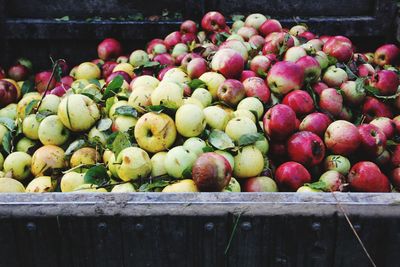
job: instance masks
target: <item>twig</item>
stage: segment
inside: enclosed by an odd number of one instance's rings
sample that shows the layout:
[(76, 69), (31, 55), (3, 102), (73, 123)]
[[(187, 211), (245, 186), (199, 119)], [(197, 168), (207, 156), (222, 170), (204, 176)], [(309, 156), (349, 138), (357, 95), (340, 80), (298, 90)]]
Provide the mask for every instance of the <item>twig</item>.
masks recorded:
[(236, 232), (236, 229), (239, 222), (241, 216), (243, 212), (240, 212), (237, 218), (236, 219), (232, 232), (230, 236), (229, 241), (226, 248), (225, 249), (224, 254), (227, 255), (228, 251), (229, 251), (231, 243)]
[(338, 199), (337, 198), (334, 192), (331, 191), (332, 194), (336, 201), (337, 205), (343, 214), (352, 231), (362, 248), (364, 252), (368, 258), (370, 262), (373, 267), (377, 267), (377, 266), (372, 258), (364, 244), (354, 227), (352, 223), (345, 210)]

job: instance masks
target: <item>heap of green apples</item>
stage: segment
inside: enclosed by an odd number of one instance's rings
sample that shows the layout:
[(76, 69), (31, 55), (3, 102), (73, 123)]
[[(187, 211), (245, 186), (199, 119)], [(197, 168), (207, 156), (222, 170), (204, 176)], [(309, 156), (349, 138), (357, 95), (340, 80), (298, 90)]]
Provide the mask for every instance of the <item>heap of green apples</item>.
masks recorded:
[(69, 70), (67, 62), (60, 60), (53, 62), (52, 69), (34, 74), (30, 60), (21, 59), (6, 72), (0, 69), (0, 192), (161, 192), (196, 192), (200, 191), (227, 192), (268, 192), (287, 191), (310, 192), (337, 191), (388, 192), (400, 188), (400, 115), (399, 77), (400, 49), (394, 44), (383, 45), (373, 53), (358, 53), (350, 40), (343, 36), (317, 36), (304, 25), (295, 25), (289, 29), (283, 28), (280, 23), (261, 14), (252, 14), (228, 27), (224, 16), (218, 12), (208, 12), (201, 20), (201, 31), (194, 21), (188, 20), (182, 23), (179, 30), (169, 34), (163, 39), (150, 40), (145, 50), (136, 50), (126, 56), (119, 41), (109, 38), (98, 45), (98, 58), (78, 65)]

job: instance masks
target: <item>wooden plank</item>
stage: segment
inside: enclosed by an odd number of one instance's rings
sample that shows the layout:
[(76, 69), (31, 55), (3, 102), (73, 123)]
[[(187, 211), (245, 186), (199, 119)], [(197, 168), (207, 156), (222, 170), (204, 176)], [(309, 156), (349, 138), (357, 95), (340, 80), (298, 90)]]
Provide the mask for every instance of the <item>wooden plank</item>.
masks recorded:
[(18, 266), (17, 249), (20, 249), (17, 247), (17, 243), (15, 238), (13, 224), (12, 220), (8, 219), (2, 219), (0, 222), (0, 266)]

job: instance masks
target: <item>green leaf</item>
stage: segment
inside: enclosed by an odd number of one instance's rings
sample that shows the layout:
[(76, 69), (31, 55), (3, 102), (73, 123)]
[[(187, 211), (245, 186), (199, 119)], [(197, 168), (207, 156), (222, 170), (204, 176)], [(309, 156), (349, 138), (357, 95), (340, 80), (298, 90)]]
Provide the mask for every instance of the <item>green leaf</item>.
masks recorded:
[(154, 105), (152, 106), (148, 106), (147, 109), (149, 112), (161, 113), (167, 108), (163, 105)]
[(26, 116), (32, 113), (33, 110), (37, 105), (40, 101), (36, 99), (34, 100), (33, 100), (26, 106), (25, 111), (25, 116)]
[(161, 180), (157, 180), (151, 183), (145, 183), (140, 186), (139, 189), (140, 192), (149, 192), (154, 190), (155, 189), (159, 188), (163, 188), (169, 185), (170, 183), (169, 181)]
[(213, 147), (209, 146), (206, 146), (202, 148), (202, 151), (205, 153), (210, 152), (214, 152), (214, 151)]
[(191, 179), (192, 177), (192, 166), (187, 167), (189, 168), (184, 169), (182, 173), (182, 177), (185, 179)]
[(119, 132), (118, 132), (115, 138), (112, 143), (111, 148), (111, 149), (114, 153), (116, 158), (117, 158), (120, 152), (124, 149), (130, 147), (132, 147), (132, 144), (127, 133)]
[(10, 131), (6, 133), (3, 137), (2, 142), (2, 146), (4, 150), (7, 154), (10, 154), (11, 153), (12, 141), (12, 135)]
[(310, 183), (306, 183), (305, 185), (310, 187), (311, 188), (315, 190), (320, 190), (324, 191), (327, 190), (328, 187), (326, 183), (322, 181), (316, 181), (318, 182)]
[(79, 91), (79, 94), (85, 95), (86, 96), (93, 100), (97, 103), (101, 101), (102, 100), (102, 96), (101, 92), (97, 89), (92, 87), (87, 87)]
[(117, 94), (121, 89), (121, 87), (123, 84), (124, 79), (123, 78), (121, 75), (117, 75), (109, 84), (106, 88), (105, 93), (104, 91), (103, 98), (101, 99), (105, 100)]
[(358, 77), (350, 68), (350, 67), (345, 64), (342, 64), (345, 66), (343, 66), (345, 71), (346, 71), (347, 74), (349, 79), (352, 80), (357, 79)]
[(150, 68), (155, 67), (160, 65), (160, 63), (156, 61), (150, 61), (146, 62), (143, 66), (145, 68)]
[(199, 79), (195, 79), (191, 80), (188, 84), (188, 85), (192, 90), (192, 91), (198, 88), (206, 88), (206, 83), (203, 81)]
[(241, 136), (238, 141), (238, 145), (241, 146), (245, 146), (253, 144), (258, 141), (263, 140), (264, 136), (263, 134), (259, 133), (255, 133), (253, 134), (246, 134)]
[(87, 81), (91, 84), (94, 84), (95, 85), (99, 88), (101, 88), (101, 84), (100, 84), (99, 80), (95, 79), (90, 79)]
[(24, 81), (21, 89), (21, 94), (24, 95), (29, 92), (33, 92), (35, 91), (34, 89), (35, 85), (33, 81), (29, 80), (25, 80), (27, 81)]
[(106, 105), (105, 110), (106, 108), (106, 113), (109, 114), (109, 112), (112, 106), (116, 101), (115, 102), (116, 98), (117, 97), (111, 97), (106, 100)]
[(379, 95), (379, 93), (380, 93), (378, 89), (374, 87), (369, 85), (365, 85), (364, 88), (366, 91), (374, 95)]
[(328, 65), (331, 66), (329, 65), (334, 65), (338, 62), (336, 58), (332, 56), (328, 55), (328, 63), (329, 61)]
[(238, 14), (236, 15), (232, 15), (232, 21), (235, 22), (239, 20), (242, 20), (246, 17), (244, 15)]
[(9, 131), (13, 131), (15, 128), (15, 123), (12, 119), (4, 117), (1, 117), (0, 120), (0, 124), (6, 127)]
[(216, 148), (220, 150), (224, 150), (226, 149), (235, 147), (235, 146), (231, 138), (224, 132), (223, 131), (214, 129), (210, 134), (209, 137), (209, 143)]
[(138, 118), (138, 114), (136, 110), (131, 106), (125, 105), (127, 106), (121, 106), (116, 109), (115, 112), (116, 115), (120, 115), (127, 116), (131, 117)]
[(49, 110), (41, 110), (36, 113), (36, 119), (39, 123), (40, 122), (48, 116), (52, 115), (56, 114), (55, 113)]
[(392, 140), (387, 140), (387, 146), (395, 146), (400, 145), (400, 144)]
[(86, 144), (85, 140), (81, 139), (80, 139), (71, 143), (67, 149), (66, 148), (65, 155), (67, 156), (71, 155), (76, 151), (85, 146)]
[(70, 17), (68, 16), (64, 16), (60, 18), (57, 18), (54, 20), (59, 21), (69, 21), (70, 19)]
[(112, 124), (112, 120), (108, 118), (103, 118), (105, 119), (102, 119), (98, 122), (97, 127), (98, 130), (103, 132), (109, 130), (111, 128)]
[(84, 179), (84, 183), (91, 184), (99, 185), (105, 182), (110, 180), (110, 176), (108, 175), (106, 167), (102, 165), (96, 165), (98, 166), (91, 167), (85, 174)]

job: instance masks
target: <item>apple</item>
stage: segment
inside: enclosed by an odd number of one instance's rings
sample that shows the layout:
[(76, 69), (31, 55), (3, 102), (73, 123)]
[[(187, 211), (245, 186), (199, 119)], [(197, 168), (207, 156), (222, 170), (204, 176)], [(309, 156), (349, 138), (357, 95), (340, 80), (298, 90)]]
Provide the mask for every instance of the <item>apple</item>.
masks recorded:
[(263, 78), (265, 78), (268, 72), (269, 67), (270, 69), (271, 62), (266, 56), (262, 55), (256, 55), (250, 62), (250, 70), (251, 70)]
[(165, 187), (162, 191), (164, 193), (184, 193), (195, 192), (199, 192), (199, 191), (195, 183), (192, 179), (182, 179), (184, 180), (179, 180), (176, 182)]
[(323, 142), (319, 136), (311, 132), (301, 131), (294, 134), (288, 139), (287, 144), (287, 149), (290, 160), (300, 163), (303, 165), (310, 167), (314, 166), (320, 163), (324, 159), (325, 153), (325, 146)]
[(298, 193), (316, 193), (323, 192), (322, 190), (311, 188), (310, 186), (304, 185), (302, 186), (301, 186), (295, 191)]
[(238, 181), (233, 177), (231, 177), (229, 184), (221, 191), (227, 193), (233, 192), (237, 192), (235, 193), (241, 192), (241, 187)]
[(219, 72), (227, 78), (239, 78), (242, 71), (244, 67), (244, 61), (242, 57), (239, 53), (232, 49), (219, 49), (214, 56), (211, 62), (211, 67), (215, 72)]
[(399, 145), (395, 145), (397, 146), (394, 146), (391, 152), (392, 157), (391, 158), (391, 162), (394, 167), (400, 167), (400, 147)]
[(211, 127), (212, 129), (225, 130), (225, 128), (229, 120), (229, 116), (225, 110), (218, 106), (211, 106), (204, 108), (204, 110), (203, 111), (207, 125)]
[(245, 92), (246, 93), (243, 85), (240, 81), (232, 79), (227, 79), (222, 83), (218, 89), (217, 94), (219, 100), (223, 101), (229, 105), (231, 106), (235, 106), (246, 96)]
[(391, 156), (388, 150), (386, 150), (379, 155), (373, 159), (373, 162), (377, 164), (379, 166), (385, 168), (388, 166), (391, 160)]
[(306, 26), (302, 25), (298, 24), (300, 25), (296, 25), (291, 28), (290, 27), (289, 33), (294, 36), (298, 36), (298, 35), (307, 31), (308, 30)]
[(332, 88), (336, 87), (340, 87), (342, 83), (346, 82), (348, 80), (348, 76), (346, 72), (343, 69), (335, 67), (336, 66), (332, 66), (327, 69), (322, 78), (323, 82)]
[(284, 95), (288, 93), (293, 90), (297, 90), (301, 88), (303, 84), (304, 78), (304, 73), (302, 68), (296, 64), (292, 62), (281, 61), (272, 66), (267, 76), (267, 81), (268, 85), (272, 92), (280, 95)]
[(152, 92), (159, 84), (160, 83), (158, 79), (152, 76), (148, 75), (142, 75), (144, 76), (135, 77), (130, 84), (130, 87), (132, 91), (134, 91), (136, 87), (145, 87), (146, 89), (150, 89)]
[(205, 31), (210, 32), (218, 32), (224, 29), (225, 29), (226, 25), (225, 17), (220, 13), (215, 11), (210, 11), (204, 15), (201, 21), (201, 26)]
[(268, 19), (264, 22), (262, 23), (258, 29), (261, 35), (265, 37), (266, 36), (273, 32), (280, 32), (282, 31), (282, 27), (279, 21), (274, 19)]
[(393, 185), (398, 192), (400, 189), (400, 167), (396, 167), (398, 168), (393, 169), (391, 173), (390, 174), (390, 179)]
[(345, 181), (345, 177), (339, 172), (335, 170), (328, 170), (320, 176), (319, 181), (324, 183), (325, 184), (325, 188), (323, 188), (323, 191), (331, 192), (336, 191), (342, 191), (344, 187)]
[(264, 113), (264, 108), (263, 104), (258, 98), (254, 97), (247, 97), (242, 100), (239, 103), (237, 107), (237, 111), (238, 110), (244, 109), (249, 111), (254, 112), (257, 114), (257, 118), (258, 120), (261, 119), (261, 118)]
[(247, 134), (253, 134), (257, 133), (257, 128), (254, 122), (250, 119), (246, 117), (238, 117), (230, 120), (226, 126), (225, 131), (228, 136), (234, 141), (239, 141), (240, 137)]
[(265, 16), (259, 13), (253, 13), (246, 17), (245, 22), (245, 26), (254, 28), (254, 29), (258, 30), (260, 27), (267, 19)]
[(363, 124), (359, 126), (358, 127), (359, 134), (361, 139), (360, 148), (361, 148), (363, 153), (372, 157), (375, 157), (383, 153), (386, 148), (386, 142), (387, 140), (385, 134), (376, 126), (372, 124)]
[(111, 192), (116, 193), (125, 193), (136, 192), (136, 190), (132, 183), (125, 183), (123, 184), (118, 184), (113, 187), (111, 191)]
[(83, 193), (104, 193), (108, 192), (107, 189), (106, 189), (102, 187), (99, 188), (97, 185), (93, 184), (83, 184), (74, 189), (74, 192)]
[(343, 36), (333, 36), (326, 41), (323, 47), (323, 52), (324, 52), (329, 55), (335, 57), (338, 61), (343, 62), (348, 62), (351, 58), (353, 54), (353, 46), (350, 40), (347, 38)]
[(124, 71), (113, 71), (106, 79), (106, 84), (108, 84), (114, 80), (116, 76), (121, 76), (125, 82), (129, 84), (131, 81), (132, 80), (130, 75)]
[(296, 64), (302, 68), (304, 72), (305, 81), (307, 82), (314, 83), (318, 81), (321, 75), (321, 67), (319, 62), (314, 58), (306, 55), (300, 58), (296, 61)]
[(75, 151), (72, 155), (70, 160), (70, 164), (71, 168), (78, 167), (76, 166), (83, 165), (92, 165), (96, 164), (101, 161), (101, 157), (99, 153), (95, 148), (88, 147), (84, 147)]
[(174, 109), (178, 109), (183, 103), (183, 91), (182, 87), (177, 84), (177, 83), (169, 81), (162, 81), (154, 90), (151, 95), (151, 101), (152, 105), (163, 105), (169, 108)]
[(290, 47), (285, 53), (283, 60), (286, 61), (295, 62), (299, 60), (301, 58), (305, 56), (307, 56), (307, 54), (304, 48), (300, 46), (293, 46), (295, 47)]
[(93, 100), (88, 97), (84, 95), (76, 94), (72, 94), (62, 99), (61, 103), (59, 105), (57, 114), (62, 123), (70, 130), (74, 132), (79, 132), (88, 130), (99, 120), (101, 115), (99, 109), (97, 105)]
[(197, 26), (196, 22), (195, 22), (191, 20), (187, 20), (183, 22), (182, 23), (180, 26), (180, 31), (183, 33), (196, 33), (197, 31)]
[(322, 51), (322, 46), (323, 48), (324, 43), (319, 39), (314, 38), (314, 39), (309, 40), (304, 44), (302, 46), (307, 52), (308, 53), (315, 53), (319, 51)]
[(203, 150), (207, 145), (205, 141), (197, 137), (190, 137), (192, 138), (188, 138), (183, 144), (183, 147), (188, 150), (192, 152), (198, 156), (202, 154), (203, 152)]
[(187, 72), (190, 78), (192, 79), (196, 79), (202, 76), (207, 70), (207, 62), (202, 58), (194, 58), (188, 63), (187, 68)]
[(329, 88), (322, 91), (320, 96), (319, 105), (321, 109), (327, 112), (333, 116), (338, 116), (342, 110), (343, 106), (343, 98), (342, 96), (337, 90), (332, 88)]
[(161, 151), (163, 152), (158, 152), (153, 155), (150, 160), (151, 160), (152, 169), (151, 172), (151, 176), (154, 177), (161, 176), (167, 174), (167, 172), (164, 165), (165, 159), (167, 155), (167, 152)]
[(39, 138), (38, 132), (40, 123), (37, 121), (36, 116), (35, 114), (31, 114), (26, 117), (25, 118), (22, 123), (22, 131), (25, 136), (33, 140), (38, 140)]
[(149, 62), (149, 57), (146, 51), (138, 49), (132, 52), (129, 57), (129, 63), (135, 68), (137, 68), (144, 65)]
[(93, 143), (97, 143), (98, 142), (104, 146), (106, 145), (107, 138), (106, 134), (102, 131), (101, 131), (95, 126), (89, 131), (88, 136), (88, 140)]
[(394, 64), (399, 62), (400, 52), (400, 50), (396, 45), (392, 44), (386, 44), (381, 46), (375, 51), (373, 59), (375, 64), (382, 67), (386, 65), (394, 65)]
[(11, 66), (8, 71), (8, 76), (9, 78), (18, 82), (19, 81), (23, 81), (27, 79), (29, 75), (29, 69), (25, 66), (21, 64), (17, 64), (12, 66)]
[(42, 71), (44, 72), (40, 72), (35, 75), (35, 84), (36, 90), (40, 93), (46, 92), (45, 91), (47, 87), (49, 89), (47, 90), (52, 90), (56, 85), (56, 81), (55, 77), (53, 77), (51, 79), (52, 74), (52, 72), (50, 71)]
[(305, 32), (298, 33), (297, 36), (305, 39), (306, 40), (310, 41), (311, 40), (315, 40), (316, 36), (315, 34), (309, 31), (303, 31)]
[(330, 150), (335, 154), (343, 155), (345, 156), (351, 154), (357, 150), (361, 142), (361, 138), (357, 127), (353, 124), (347, 121), (341, 120), (337, 120), (329, 125), (325, 133), (324, 139), (326, 147)]
[(25, 193), (25, 189), (23, 185), (23, 184), (16, 180), (11, 178), (0, 178), (0, 193)]
[(322, 70), (326, 69), (330, 64), (329, 59), (327, 54), (326, 54), (322, 51), (317, 51), (314, 57), (318, 62), (319, 63)]
[(234, 118), (242, 117), (246, 117), (253, 121), (255, 123), (257, 123), (257, 121), (256, 117), (251, 111), (243, 109), (238, 110), (234, 111)]
[(393, 118), (393, 122), (395, 126), (396, 130), (396, 133), (399, 134), (400, 132), (400, 115), (397, 116)]
[(351, 167), (351, 165), (350, 161), (346, 157), (339, 155), (330, 155), (326, 157), (324, 161), (324, 169), (327, 170), (333, 170), (338, 172), (342, 174), (343, 175), (347, 175)]
[(256, 29), (252, 27), (249, 27), (245, 25), (239, 29), (238, 28), (237, 34), (242, 37), (245, 41), (247, 41), (253, 36), (257, 35), (258, 33)]
[(151, 172), (152, 165), (149, 157), (146, 151), (140, 148), (134, 147), (129, 147), (122, 150), (117, 157), (116, 162), (121, 163), (116, 165), (116, 170), (118, 177), (124, 181), (133, 181), (138, 179), (147, 177)]
[(54, 192), (56, 188), (57, 184), (57, 180), (49, 176), (41, 176), (33, 179), (27, 186), (25, 191), (28, 193), (37, 193)]
[(3, 68), (0, 66), (0, 79), (2, 79), (6, 78), (6, 74)]
[(262, 176), (258, 176), (260, 177), (255, 177), (246, 179), (243, 183), (243, 191), (246, 192), (278, 192), (278, 188), (276, 182), (272, 179), (270, 177)]
[(149, 112), (140, 117), (136, 124), (134, 131), (134, 135), (137, 142), (139, 146), (150, 153), (154, 153), (166, 150), (166, 149), (170, 148), (175, 141), (176, 137), (176, 130), (174, 122), (168, 115), (161, 113), (160, 114)]
[(255, 177), (259, 176), (262, 171), (264, 167), (264, 159), (262, 154), (260, 150), (259, 150), (254, 146), (246, 146), (239, 150), (237, 156), (234, 156), (234, 167), (233, 169), (234, 177), (241, 179), (244, 178)]
[(211, 93), (207, 90), (203, 88), (198, 88), (194, 90), (191, 96), (191, 98), (197, 99), (201, 103), (203, 107), (207, 107), (211, 105), (212, 101), (212, 97)]
[(196, 53), (192, 52), (193, 53), (189, 53), (184, 56), (181, 62), (180, 66), (183, 70), (187, 70), (187, 67), (188, 65), (193, 59), (198, 58), (202, 58), (201, 55), (200, 55)]
[(31, 175), (31, 171), (32, 157), (28, 154), (24, 152), (13, 152), (6, 157), (3, 164), (3, 169), (4, 173), (11, 173), (12, 178), (16, 179), (17, 180), (23, 180), (30, 176)]
[(306, 183), (311, 182), (311, 175), (304, 166), (296, 162), (289, 161), (289, 162), (284, 163), (277, 168), (275, 174), (275, 180), (277, 183), (280, 191), (289, 191), (294, 192), (298, 190), (302, 186)]
[[(118, 115), (116, 113), (116, 109), (123, 106), (128, 106), (129, 104), (129, 102), (125, 100), (120, 100), (112, 104), (112, 105), (109, 110), (108, 115), (110, 119), (115, 119)], [(115, 99), (114, 100), (115, 102)]]
[(19, 96), (18, 89), (14, 84), (7, 80), (2, 79), (1, 81), (0, 79), (0, 107), (4, 107), (10, 104), (11, 103), (17, 102)]
[(70, 135), (69, 129), (65, 128), (65, 127), (57, 115), (51, 115), (43, 119), (43, 120), (40, 124), (38, 130), (38, 137), (42, 144), (47, 145), (54, 145), (59, 146), (64, 144), (68, 139)]
[(388, 140), (393, 138), (392, 137), (394, 136), (396, 129), (396, 125), (393, 121), (392, 119), (385, 117), (378, 117), (374, 119), (369, 123), (371, 124), (378, 127), (385, 135)]
[(151, 106), (151, 95), (153, 91), (152, 89), (148, 89), (147, 87), (142, 86), (140, 87), (136, 87), (133, 91), (129, 97), (128, 102), (128, 104), (134, 108), (139, 112), (144, 113), (146, 112), (146, 107)]
[(263, 120), (263, 124), (264, 128), (266, 134), (273, 139), (279, 140), (283, 140), (290, 136), (296, 129), (296, 115), (294, 111), (289, 106), (282, 104), (277, 104), (268, 110), (264, 116)]
[(134, 117), (129, 116), (117, 115), (119, 116), (115, 117), (112, 126), (112, 131), (114, 132), (118, 131), (123, 132), (127, 132), (135, 127), (136, 124), (138, 119)]
[(167, 49), (171, 49), (179, 43), (181, 42), (181, 33), (178, 31), (174, 31), (167, 35), (164, 40), (164, 44), (166, 45)]
[(343, 83), (342, 83), (340, 87), (345, 102), (350, 105), (353, 106), (358, 106), (363, 103), (363, 102), (365, 98), (366, 94), (365, 90), (361, 87), (357, 86), (357, 83), (354, 81), (347, 81)]
[(217, 92), (220, 85), (225, 81), (225, 77), (222, 75), (218, 73), (214, 72), (206, 72), (200, 76), (199, 79), (203, 81), (206, 85), (213, 98), (213, 99), (217, 99)]
[(258, 97), (262, 102), (267, 103), (269, 102), (271, 94), (270, 90), (264, 81), (264, 80), (258, 77), (252, 77), (245, 79), (243, 82), (244, 89), (247, 97)]
[(169, 175), (175, 178), (182, 178), (184, 174), (184, 172), (192, 167), (197, 158), (197, 155), (189, 150), (184, 148), (183, 146), (177, 146), (169, 150), (165, 159), (164, 164), (166, 170)]
[(171, 52), (171, 54), (175, 59), (175, 61), (176, 65), (180, 65), (181, 62), (184, 57), (185, 56), (187, 55), (189, 51), (187, 50), (189, 49), (187, 45), (183, 43), (177, 43), (173, 48)]
[(192, 137), (197, 136), (201, 134), (205, 128), (206, 124), (206, 120), (204, 115), (203, 110), (196, 105), (192, 104), (185, 104), (180, 107), (177, 111), (175, 116), (175, 120), (176, 128), (179, 134), (186, 137)]
[(301, 90), (296, 90), (289, 93), (283, 98), (282, 103), (292, 108), (292, 109), (296, 114), (296, 115), (300, 117), (304, 115), (306, 115), (314, 111), (314, 104), (313, 100), (310, 95), (306, 92)]
[(367, 63), (366, 64), (362, 64), (358, 66), (358, 76), (361, 77), (372, 77), (376, 72), (372, 65)]
[[(99, 68), (96, 64), (89, 62), (84, 62), (79, 65), (76, 71), (75, 78), (78, 79), (88, 79), (86, 80), (95, 79), (99, 79), (101, 75), (101, 72)], [(118, 65), (112, 70), (115, 71), (115, 70)], [(37, 91), (41, 92), (40, 90)]]
[(400, 80), (398, 76), (394, 71), (386, 70), (380, 70), (371, 78), (370, 85), (374, 87), (378, 90), (380, 95), (394, 95), (398, 89), (398, 88), (400, 84)]
[(57, 113), (59, 104), (60, 104), (61, 100), (57, 95), (55, 95), (49, 94), (51, 95), (46, 95), (43, 99), (39, 108), (38, 111), (49, 111), (53, 113)]
[(31, 170), (32, 174), (36, 177), (38, 176), (42, 176), (48, 173), (50, 174), (55, 169), (60, 169), (65, 167), (66, 165), (64, 158), (65, 154), (63, 149), (57, 146), (51, 145), (44, 145), (35, 151), (32, 157), (32, 165)]
[(24, 152), (30, 154), (31, 154), (39, 147), (39, 143), (26, 137), (22, 137), (17, 143), (15, 147), (16, 151)]
[(349, 185), (352, 190), (360, 192), (390, 192), (390, 184), (388, 178), (382, 173), (377, 165), (371, 162), (366, 161), (362, 161), (355, 164), (351, 169), (348, 176)]
[[(122, 71), (127, 73), (130, 77), (134, 77), (134, 68), (131, 64), (127, 63), (118, 63), (120, 64), (116, 65), (112, 72), (117, 72)], [(79, 67), (78, 70), (79, 72)]]
[(243, 81), (251, 77), (258, 77), (258, 76), (254, 71), (248, 70), (244, 70), (241, 75), (240, 77), (240, 81), (243, 82), (245, 82)]
[(389, 105), (386, 104), (373, 97), (367, 96), (362, 107), (362, 114), (366, 116), (365, 121), (365, 122), (369, 122), (373, 120), (374, 118), (378, 117), (382, 117), (393, 118), (393, 114)]
[(109, 60), (118, 58), (122, 53), (122, 47), (120, 43), (115, 39), (111, 38), (107, 38), (102, 41), (97, 47), (98, 57), (103, 60)]
[(253, 49), (255, 48), (257, 50), (261, 50), (265, 43), (265, 42), (264, 38), (260, 35), (253, 35), (255, 36), (251, 36), (248, 42)]
[[(13, 103), (11, 103), (4, 107), (5, 108), (0, 109), (0, 117), (4, 117), (9, 118), (13, 120), (15, 120), (17, 117), (17, 104)], [(1, 103), (0, 105), (1, 107)]]
[(106, 79), (110, 76), (114, 69), (118, 64), (117, 62), (111, 61), (106, 61), (102, 66), (102, 74), (101, 76)]

